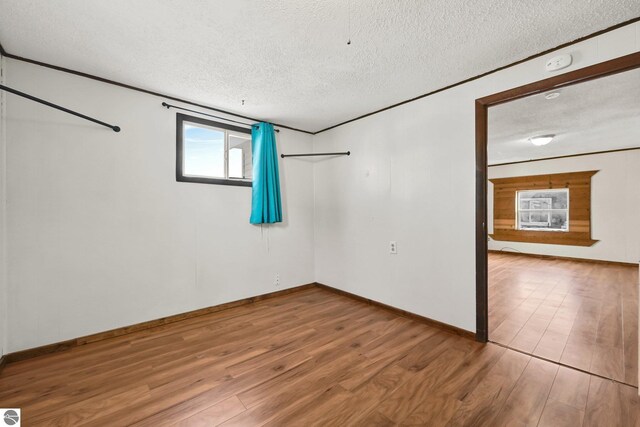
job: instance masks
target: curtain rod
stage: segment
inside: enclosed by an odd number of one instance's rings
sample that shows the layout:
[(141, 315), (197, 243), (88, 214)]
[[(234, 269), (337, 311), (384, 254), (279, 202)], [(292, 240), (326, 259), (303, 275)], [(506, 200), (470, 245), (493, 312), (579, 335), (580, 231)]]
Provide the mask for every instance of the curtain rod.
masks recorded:
[(36, 97), (17, 90), (0, 84), (0, 89), (14, 94), (39, 103), (53, 108), (67, 113), (104, 126), (109, 128), (116, 132), (120, 132), (121, 128), (119, 126), (111, 125), (107, 123), (88, 116), (66, 108), (58, 105)]
[[(219, 116), (201, 112), (199, 111), (186, 108), (166, 103), (167, 102), (162, 102), (162, 106), (168, 109), (173, 108), (191, 112), (194, 113), (230, 122), (240, 124), (247, 126), (253, 126), (258, 123), (247, 123)], [(280, 132), (280, 129), (275, 129), (274, 128), (275, 132)]]
[(299, 157), (320, 156), (335, 156), (344, 155), (348, 156), (350, 155), (350, 151), (346, 151), (348, 152), (340, 152), (318, 153), (313, 153), (291, 154), (281, 154), (281, 158), (292, 157)]

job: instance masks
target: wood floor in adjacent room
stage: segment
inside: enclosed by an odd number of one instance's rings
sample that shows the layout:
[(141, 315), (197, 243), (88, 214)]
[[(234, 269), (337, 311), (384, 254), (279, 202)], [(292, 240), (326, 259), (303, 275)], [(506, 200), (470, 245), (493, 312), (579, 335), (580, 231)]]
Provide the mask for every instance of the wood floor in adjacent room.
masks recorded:
[(8, 365), (0, 375), (0, 407), (22, 407), (24, 425), (123, 425), (250, 426), (258, 425), (289, 426), (385, 426), (390, 425), (465, 426), (630, 426), (640, 422), (640, 401), (635, 388), (564, 367), (493, 344), (482, 344), (322, 289), (311, 289), (80, 347), (71, 350)]
[(638, 267), (569, 260), (540, 258), (508, 253), (489, 253), (489, 339), (515, 349), (635, 386), (638, 386)]

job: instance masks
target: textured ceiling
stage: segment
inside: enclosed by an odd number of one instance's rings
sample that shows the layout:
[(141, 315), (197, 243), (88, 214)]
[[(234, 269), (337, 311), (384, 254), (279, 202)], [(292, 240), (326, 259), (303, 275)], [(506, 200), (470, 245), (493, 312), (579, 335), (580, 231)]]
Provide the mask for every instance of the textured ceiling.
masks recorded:
[(45, 62), (236, 112), (311, 131), (315, 131), (491, 70), (640, 15), (640, 2), (636, 0), (544, 0), (534, 1), (488, 0), (477, 2), (465, 0), (306, 0), (217, 0), (109, 0), (0, 0), (0, 41), (9, 53)]
[[(501, 163), (633, 147), (640, 147), (640, 68), (622, 73), (566, 87), (558, 91), (561, 95), (554, 99), (546, 99), (543, 93), (489, 108), (489, 139), (488, 152), (489, 164)], [(528, 141), (528, 137), (546, 134), (556, 134), (554, 140), (546, 146), (535, 146)]]

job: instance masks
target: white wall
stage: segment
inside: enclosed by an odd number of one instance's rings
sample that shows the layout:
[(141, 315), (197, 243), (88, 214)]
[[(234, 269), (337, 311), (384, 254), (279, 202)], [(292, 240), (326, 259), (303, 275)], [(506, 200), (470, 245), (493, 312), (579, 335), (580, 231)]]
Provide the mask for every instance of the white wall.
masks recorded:
[[(568, 246), (512, 242), (489, 240), (489, 249), (496, 250), (515, 250), (527, 253), (624, 262), (635, 263), (640, 262), (640, 224), (638, 220), (640, 209), (640, 150), (634, 151), (611, 153), (501, 166), (489, 167), (488, 178), (503, 178), (508, 177), (594, 170), (600, 171), (592, 177), (592, 238), (600, 241), (591, 247)], [(489, 181), (488, 190), (488, 231), (493, 234), (493, 184)]]
[[(314, 136), (314, 150), (319, 151), (352, 150), (351, 156), (316, 163), (314, 171), (316, 194), (316, 281), (469, 330), (475, 331), (475, 131), (474, 100), (480, 97), (549, 77), (543, 68), (547, 55), (431, 96), (394, 108)], [(574, 62), (567, 72), (640, 50), (640, 22), (630, 25), (560, 50), (574, 55)], [(398, 255), (389, 255), (389, 240), (397, 240)]]
[[(119, 133), (14, 96), (7, 96), (8, 256), (10, 333), (9, 348), (11, 352), (312, 282), (314, 278), (313, 235), (313, 172), (309, 163), (280, 161), (285, 223), (263, 228), (249, 224), (251, 188), (175, 182), (175, 111), (163, 109), (160, 98), (13, 60), (7, 60), (6, 75), (8, 85), (122, 127)], [(312, 150), (312, 136), (282, 129), (277, 139), (280, 152)], [(280, 288), (274, 285), (276, 272), (280, 274)]]
[[(5, 92), (0, 90), (0, 356), (7, 353), (7, 280), (6, 257), (6, 206), (5, 175), (6, 171), (5, 156)], [(5, 60), (0, 54), (0, 82), (4, 85), (4, 64)]]

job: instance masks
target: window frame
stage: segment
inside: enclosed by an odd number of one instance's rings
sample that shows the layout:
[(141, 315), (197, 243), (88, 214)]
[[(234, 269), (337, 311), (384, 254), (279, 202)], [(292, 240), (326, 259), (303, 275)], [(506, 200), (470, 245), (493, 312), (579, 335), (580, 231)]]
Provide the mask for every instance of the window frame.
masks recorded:
[[(516, 230), (542, 232), (568, 232), (570, 228), (570, 188), (545, 189), (529, 189), (517, 190), (515, 197), (516, 207), (515, 205), (516, 213)], [(521, 201), (520, 197), (520, 193), (531, 192), (536, 191), (548, 193), (561, 192), (566, 192), (567, 196), (567, 207), (560, 209), (552, 207), (548, 209), (523, 209), (519, 206)], [(551, 217), (554, 211), (560, 212), (564, 212), (566, 216), (566, 228), (523, 228), (520, 213), (525, 212), (529, 213), (529, 219), (532, 212), (547, 213), (550, 223)], [(526, 201), (537, 200), (535, 199), (527, 198)]]
[(184, 182), (235, 186), (248, 187), (252, 187), (253, 178), (250, 180), (238, 178), (214, 178), (184, 175), (184, 146), (183, 142), (185, 122), (219, 129), (225, 131), (225, 147), (224, 151), (225, 155), (224, 164), (225, 175), (228, 175), (229, 162), (228, 132), (247, 134), (251, 137), (251, 128), (246, 128), (201, 118), (180, 113), (176, 113), (176, 182)]

